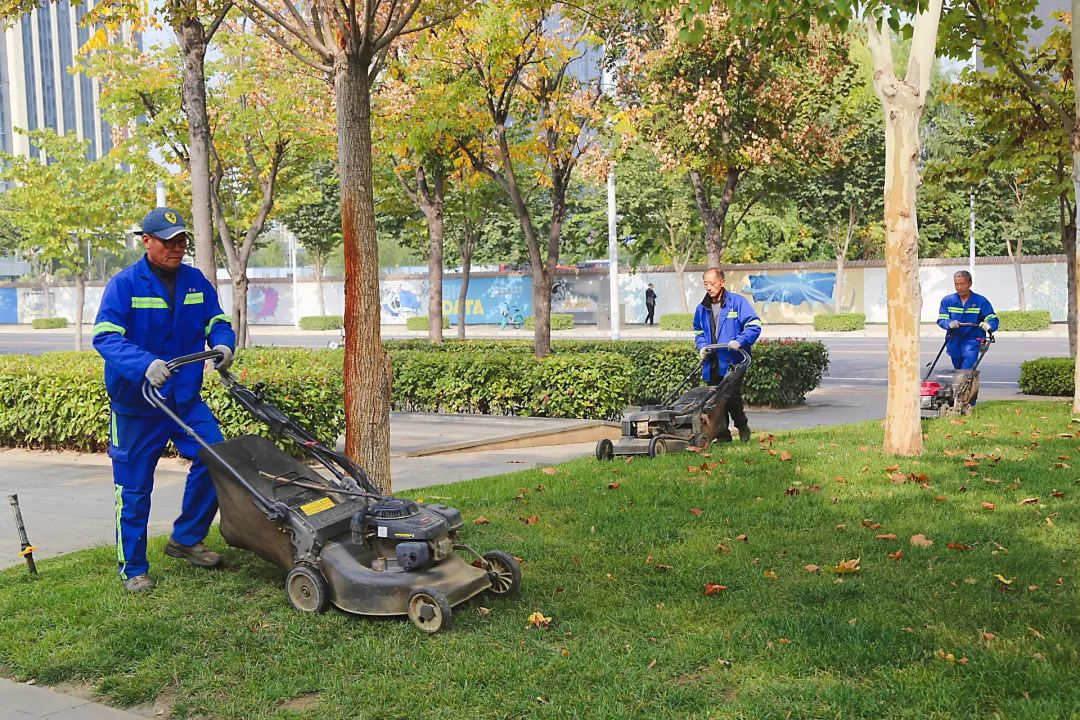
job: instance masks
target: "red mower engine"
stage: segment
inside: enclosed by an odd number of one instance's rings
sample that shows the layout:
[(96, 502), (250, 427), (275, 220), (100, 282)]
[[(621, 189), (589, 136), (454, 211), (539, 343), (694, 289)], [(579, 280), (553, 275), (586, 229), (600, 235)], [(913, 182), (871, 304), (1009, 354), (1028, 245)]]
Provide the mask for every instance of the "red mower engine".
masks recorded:
[(933, 381), (925, 381), (921, 383), (920, 396), (920, 413), (922, 418), (936, 418), (942, 414), (942, 410), (952, 404), (953, 389), (951, 385)]

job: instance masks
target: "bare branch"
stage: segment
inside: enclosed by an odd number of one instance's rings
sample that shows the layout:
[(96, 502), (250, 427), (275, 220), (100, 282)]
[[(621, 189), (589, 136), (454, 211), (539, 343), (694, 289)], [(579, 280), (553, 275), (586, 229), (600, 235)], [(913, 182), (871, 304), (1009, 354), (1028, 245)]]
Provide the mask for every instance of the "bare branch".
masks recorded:
[(233, 2), (231, 0), (225, 4), (219, 13), (212, 22), (205, 34), (205, 40), (208, 45), (227, 15), (233, 6)]
[[(282, 15), (269, 7), (263, 0), (250, 0), (252, 6), (276, 24), (320, 56), (328, 63), (332, 62), (333, 53), (310, 32), (305, 23), (301, 22), (300, 26), (295, 26)], [(283, 41), (277, 33), (267, 33), (274, 41), (297, 57), (303, 59), (292, 47), (289, 43)], [(252, 13), (244, 13), (262, 29), (263, 27)], [(290, 3), (286, 3), (292, 12), (296, 12)], [(304, 59), (307, 64), (311, 64), (311, 61)]]

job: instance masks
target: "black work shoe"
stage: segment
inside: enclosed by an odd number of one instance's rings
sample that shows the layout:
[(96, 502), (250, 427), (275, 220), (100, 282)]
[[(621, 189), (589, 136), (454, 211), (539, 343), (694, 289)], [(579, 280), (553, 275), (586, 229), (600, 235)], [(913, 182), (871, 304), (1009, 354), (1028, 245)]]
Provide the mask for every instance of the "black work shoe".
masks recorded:
[(139, 574), (124, 581), (124, 587), (127, 592), (134, 594), (148, 591), (154, 589), (154, 582), (145, 574)]
[(733, 439), (730, 432), (724, 432), (719, 434), (715, 437), (714, 442), (719, 443), (730, 443)]
[(182, 545), (169, 538), (164, 550), (165, 554), (178, 558), (186, 559), (192, 564), (199, 567), (211, 568), (219, 566), (222, 561), (221, 556), (208, 548), (201, 542), (191, 546)]
[(748, 426), (738, 428), (739, 437), (741, 442), (749, 442), (751, 439), (751, 430)]

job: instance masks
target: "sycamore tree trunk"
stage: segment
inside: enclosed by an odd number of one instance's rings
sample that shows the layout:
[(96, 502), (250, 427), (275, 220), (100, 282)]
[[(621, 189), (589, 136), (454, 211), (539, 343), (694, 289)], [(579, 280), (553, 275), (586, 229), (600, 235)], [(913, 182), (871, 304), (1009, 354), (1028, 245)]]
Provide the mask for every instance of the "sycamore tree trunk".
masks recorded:
[(836, 250), (836, 275), (834, 289), (834, 312), (838, 314), (844, 311), (844, 302), (843, 295), (845, 288), (844, 281), (845, 277), (844, 272), (846, 259), (854, 229), (855, 221), (857, 216), (854, 203), (849, 203), (849, 214), (847, 226), (843, 240), (837, 243)]
[(923, 451), (919, 403), (919, 335), (921, 304), (918, 255), (917, 190), (920, 180), (917, 164), (920, 153), (919, 123), (929, 87), (942, 0), (930, 0), (927, 8), (916, 16), (907, 72), (903, 80), (896, 77), (888, 25), (871, 19), (867, 22), (868, 40), (874, 64), (874, 86), (884, 110), (886, 144), (885, 155), (884, 214), (886, 234), (886, 272), (889, 364), (887, 400), (883, 448), (888, 454), (917, 455)]
[(1007, 253), (1013, 264), (1018, 301), (1018, 310), (1022, 311), (1026, 311), (1026, 300), (1024, 286), (1022, 267), (1022, 237), (1018, 237), (1017, 244), (1017, 248), (1014, 254), (1011, 240), (1006, 233), (1005, 241)]
[(390, 360), (381, 343), (377, 247), (372, 182), (370, 83), (368, 73), (371, 58), (349, 47), (336, 53), (334, 60), (334, 91), (336, 107), (343, 240), (345, 256), (345, 317), (344, 390), (346, 421), (345, 454), (366, 470), (373, 482), (385, 493), (391, 490), (389, 459), (389, 402), (392, 382)]
[(189, 17), (174, 28), (183, 55), (182, 106), (187, 119), (189, 132), (189, 163), (192, 199), (191, 219), (195, 242), (195, 265), (213, 285), (217, 286), (212, 229), (210, 173), (211, 138), (207, 112), (204, 63), (208, 43), (202, 23), (195, 17)]
[(426, 220), (429, 237), (428, 266), (429, 290), (428, 294), (429, 306), (428, 310), (429, 342), (436, 344), (443, 342), (443, 266), (445, 221), (444, 208), (445, 182), (441, 169), (436, 169), (430, 183), (422, 164), (416, 169), (416, 180), (417, 184), (416, 199)]
[(83, 319), (85, 300), (86, 271), (76, 273), (76, 302), (74, 323), (75, 327), (75, 350), (80, 352), (83, 348), (83, 339), (82, 335)]
[(245, 268), (234, 268), (232, 272), (233, 298), (233, 307), (232, 312), (233, 326), (236, 331), (236, 349), (242, 349), (248, 347), (248, 293), (250, 282)]
[[(1072, 179), (1073, 183), (1074, 217), (1072, 224), (1072, 257), (1067, 259), (1071, 273), (1068, 285), (1074, 294), (1069, 303), (1070, 325), (1070, 350), (1074, 359), (1074, 399), (1072, 409), (1073, 415), (1080, 415), (1080, 348), (1076, 331), (1076, 321), (1080, 313), (1080, 292), (1076, 292), (1076, 283), (1080, 274), (1076, 249), (1076, 228), (1080, 226), (1080, 124), (1080, 84), (1073, 78), (1074, 100), (1073, 126), (1071, 136), (1071, 145), (1073, 165)], [(1071, 52), (1073, 68), (1080, 67), (1080, 33), (1074, 28), (1071, 37)], [(1071, 7), (1073, 22), (1080, 16), (1080, 0), (1072, 0)]]
[(458, 296), (458, 301), (457, 306), (458, 316), (457, 337), (463, 340), (466, 336), (465, 323), (466, 325), (466, 304), (468, 288), (470, 279), (471, 263), (472, 252), (468, 247), (470, 243), (464, 241), (460, 247), (462, 264), (462, 281)]

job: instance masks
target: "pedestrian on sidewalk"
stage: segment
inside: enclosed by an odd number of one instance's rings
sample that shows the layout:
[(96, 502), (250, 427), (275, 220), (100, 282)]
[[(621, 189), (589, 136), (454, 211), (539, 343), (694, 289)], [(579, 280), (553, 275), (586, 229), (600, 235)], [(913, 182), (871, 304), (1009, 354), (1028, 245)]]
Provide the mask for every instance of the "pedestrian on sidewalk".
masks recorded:
[[(724, 288), (724, 272), (718, 268), (708, 268), (703, 277), (706, 294), (696, 309), (693, 323), (695, 345), (703, 362), (701, 376), (707, 385), (717, 385), (723, 378), (729, 365), (741, 359), (740, 348), (748, 352), (760, 335), (762, 328), (761, 321), (751, 303), (741, 296)], [(732, 442), (729, 420), (736, 426), (741, 442), (750, 441), (751, 433), (742, 400), (742, 382), (732, 388), (726, 401), (718, 404), (710, 416), (710, 425), (715, 431), (715, 439), (721, 442)], [(727, 345), (709, 355), (703, 348), (711, 344)]]
[(105, 381), (111, 408), (109, 454), (113, 466), (118, 573), (129, 593), (153, 589), (146, 552), (148, 518), (156, 464), (170, 439), (181, 455), (192, 460), (181, 508), (165, 550), (167, 555), (185, 559), (200, 567), (219, 567), (222, 557), (202, 544), (217, 510), (217, 497), (207, 469), (197, 455), (199, 445), (160, 410), (148, 404), (141, 394), (144, 380), (157, 389), (173, 411), (210, 444), (223, 440), (217, 420), (200, 396), (203, 364), (187, 365), (171, 373), (166, 364), (170, 359), (206, 350), (207, 345), (224, 355), (215, 367), (226, 368), (232, 361), (235, 337), (229, 317), (222, 312), (214, 285), (197, 269), (182, 262), (190, 236), (178, 210), (158, 207), (147, 214), (141, 224), (141, 239), (146, 252), (139, 261), (114, 276), (105, 288), (93, 331), (93, 345), (105, 360)]
[[(973, 278), (969, 271), (961, 270), (954, 273), (954, 287), (956, 292), (943, 298), (939, 307), (938, 325), (947, 332), (946, 350), (956, 370), (970, 369), (974, 366), (979, 354), (982, 339), (986, 338), (986, 332), (996, 332), (999, 324), (998, 316), (987, 298), (971, 291)], [(976, 397), (969, 402), (973, 407), (976, 403)], [(969, 324), (978, 324), (974, 328)]]
[(645, 302), (647, 310), (647, 315), (645, 319), (645, 324), (651, 326), (655, 324), (654, 319), (655, 308), (657, 295), (655, 293), (653, 284), (649, 282), (645, 294)]

